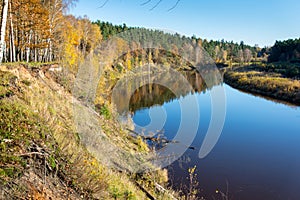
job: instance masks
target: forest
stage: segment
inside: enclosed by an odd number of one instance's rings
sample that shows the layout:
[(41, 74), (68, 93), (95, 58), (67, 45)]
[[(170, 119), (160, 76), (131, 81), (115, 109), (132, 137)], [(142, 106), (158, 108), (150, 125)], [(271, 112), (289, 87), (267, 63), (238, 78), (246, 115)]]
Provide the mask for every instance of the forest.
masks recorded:
[(280, 61), (282, 62), (286, 61), (294, 63), (300, 63), (300, 38), (296, 39), (291, 39), (283, 41), (276, 41), (274, 46), (270, 48), (270, 52), (269, 53), (268, 62), (276, 62)]
[[(67, 0), (47, 0), (43, 1), (37, 0), (29, 0), (25, 2), (19, 2), (7, 1), (3, 1), (1, 8), (2, 13), (1, 18), (1, 27), (5, 27), (1, 33), (1, 37), (3, 37), (2, 54), (2, 62), (61, 62), (70, 67), (75, 65), (101, 42), (118, 33), (134, 29), (144, 36), (140, 38), (151, 38), (155, 44), (157, 38), (161, 45), (169, 47), (183, 43), (192, 44), (192, 48), (203, 47), (212, 57), (218, 63), (223, 63), (236, 62), (241, 63), (248, 62), (259, 57), (263, 57), (258, 46), (253, 47), (245, 44), (243, 42), (237, 43), (222, 40), (217, 41), (202, 39), (195, 36), (190, 37), (182, 36), (176, 33), (172, 34), (161, 31), (135, 27), (129, 27), (125, 24), (121, 25), (113, 25), (108, 22), (104, 22), (100, 21), (92, 22), (86, 17), (75, 18), (74, 16), (65, 14), (74, 5), (75, 1)], [(7, 14), (4, 10), (7, 9)]]
[(25, 1), (3, 1), (1, 8), (2, 13), (1, 18), (1, 39), (2, 45), (1, 61), (6, 62), (57, 62), (66, 61), (66, 64), (71, 66), (75, 64), (80, 56), (98, 44), (102, 37), (99, 28), (94, 25), (86, 18), (80, 18), (76, 19), (74, 16), (64, 15), (74, 4), (76, 2), (72, 0), (46, 0), (42, 1), (38, 0), (27, 0)]
[[(106, 39), (114, 35), (118, 35), (120, 37), (125, 34), (127, 30), (135, 30), (134, 32), (140, 34), (142, 39), (144, 39), (138, 42), (141, 44), (145, 41), (151, 40), (152, 43), (161, 45), (164, 49), (171, 49), (175, 46), (181, 46), (190, 45), (186, 48), (195, 48), (200, 47), (204, 49), (217, 63), (227, 63), (231, 62), (243, 63), (247, 63), (258, 58), (258, 57), (263, 58), (264, 54), (260, 53), (261, 49), (257, 45), (253, 47), (254, 46), (247, 45), (242, 41), (238, 43), (231, 41), (225, 41), (224, 39), (217, 41), (198, 38), (194, 35), (191, 37), (184, 36), (177, 33), (167, 33), (163, 31), (157, 30), (148, 29), (139, 27), (129, 27), (125, 24), (121, 25), (114, 25), (108, 22), (103, 22), (98, 20), (92, 24), (96, 24), (99, 26), (104, 39)], [(131, 37), (136, 38), (135, 35)]]
[[(185, 43), (188, 48), (194, 48), (201, 47), (214, 59), (216, 63), (222, 63), (227, 65), (248, 63), (252, 61), (258, 61), (273, 62), (284, 61), (299, 62), (300, 54), (300, 39), (292, 39), (284, 41), (276, 41), (275, 45), (271, 47), (260, 48), (258, 45), (252, 46), (246, 44), (242, 41), (238, 43), (237, 42), (221, 40), (216, 41), (198, 38), (194, 35), (189, 37), (175, 33), (167, 33), (159, 30), (155, 30), (138, 27), (130, 27), (125, 24), (119, 25), (114, 25), (111, 23), (98, 20), (94, 22), (90, 21), (86, 16), (77, 18), (71, 15), (67, 15), (68, 10), (77, 2), (73, 0), (27, 0), (26, 2), (14, 1), (3, 1), (1, 8), (2, 13), (1, 18), (1, 38), (3, 38), (0, 60), (4, 62), (60, 62), (73, 69), (87, 54), (91, 52), (103, 41), (113, 36), (121, 37), (125, 35), (127, 30), (136, 30), (128, 34), (136, 33), (140, 34), (141, 41), (137, 41), (137, 46), (143, 45), (143, 42), (151, 40), (152, 45), (158, 44), (167, 49), (171, 49), (175, 46), (184, 46)], [(123, 40), (119, 45), (125, 45)]]

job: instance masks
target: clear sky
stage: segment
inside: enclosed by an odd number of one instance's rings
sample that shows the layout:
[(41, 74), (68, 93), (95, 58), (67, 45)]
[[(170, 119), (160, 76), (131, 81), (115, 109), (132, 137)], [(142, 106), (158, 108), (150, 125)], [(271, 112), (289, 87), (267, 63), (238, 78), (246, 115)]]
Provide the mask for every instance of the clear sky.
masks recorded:
[(71, 11), (71, 15), (82, 16), (86, 15), (93, 21), (98, 19), (102, 21), (108, 21), (114, 24), (121, 24), (125, 23), (129, 26), (135, 26), (167, 30), (190, 36), (195, 35), (202, 38), (218, 40), (225, 39), (225, 40), (239, 42), (243, 40), (247, 44), (263, 46), (270, 46), (274, 44), (275, 40), (281, 40), (291, 38), (300, 38), (300, 0), (181, 0), (175, 8), (170, 11), (168, 11), (178, 0), (163, 0), (155, 9), (151, 10), (156, 3), (161, 0), (152, 0), (145, 5), (141, 5), (149, 0), (110, 0), (101, 8), (100, 8), (107, 0), (79, 0)]

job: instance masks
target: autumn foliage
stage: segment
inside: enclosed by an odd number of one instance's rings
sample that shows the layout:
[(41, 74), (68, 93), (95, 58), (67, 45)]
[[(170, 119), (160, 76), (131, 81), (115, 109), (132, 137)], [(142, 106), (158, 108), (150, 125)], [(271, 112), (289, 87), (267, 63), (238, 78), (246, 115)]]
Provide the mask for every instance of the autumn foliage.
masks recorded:
[(24, 61), (29, 62), (45, 62), (62, 61), (69, 66), (76, 64), (85, 56), (92, 51), (95, 46), (101, 39), (101, 33), (99, 28), (91, 23), (86, 17), (82, 18), (76, 18), (73, 16), (66, 15), (67, 9), (71, 6), (74, 1), (68, 0), (25, 0), (21, 1), (9, 1), (9, 6), (7, 18), (6, 33), (3, 62), (20, 62)]

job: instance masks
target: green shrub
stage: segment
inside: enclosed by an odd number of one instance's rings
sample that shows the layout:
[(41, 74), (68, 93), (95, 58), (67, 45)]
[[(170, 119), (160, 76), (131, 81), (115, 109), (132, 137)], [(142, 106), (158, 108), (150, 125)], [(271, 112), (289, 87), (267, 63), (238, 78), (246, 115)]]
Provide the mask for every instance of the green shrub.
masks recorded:
[(106, 120), (107, 119), (110, 119), (111, 117), (111, 113), (108, 106), (105, 104), (100, 108), (100, 115), (104, 116)]

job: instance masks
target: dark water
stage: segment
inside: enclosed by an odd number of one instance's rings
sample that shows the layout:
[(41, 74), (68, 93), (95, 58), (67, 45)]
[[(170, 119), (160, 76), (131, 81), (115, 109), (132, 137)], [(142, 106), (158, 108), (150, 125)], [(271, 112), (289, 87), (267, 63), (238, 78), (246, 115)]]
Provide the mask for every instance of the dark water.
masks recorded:
[[(283, 199), (291, 199), (296, 200), (300, 199), (300, 107), (287, 105), (251, 95), (234, 89), (227, 85), (223, 85), (226, 92), (226, 119), (221, 136), (212, 151), (203, 160), (198, 157), (199, 151), (211, 119), (211, 101), (210, 92), (220, 86), (207, 89), (199, 86), (197, 92), (185, 94), (180, 98), (182, 102), (192, 96), (197, 98), (200, 113), (199, 128), (192, 145), (194, 149), (188, 149), (180, 159), (168, 166), (170, 185), (176, 189), (184, 189), (189, 187), (188, 174), (188, 169), (196, 165), (198, 196), (207, 199), (222, 199), (221, 194), (217, 194), (216, 189), (228, 194), (228, 199), (268, 199), (272, 200)], [(147, 126), (151, 121), (149, 111), (152, 118), (161, 117), (161, 109), (165, 112), (166, 120), (162, 132), (166, 138), (172, 139), (177, 131), (181, 119), (179, 100), (163, 87), (152, 85), (152, 90), (145, 89), (137, 91), (132, 99), (131, 106), (134, 122), (139, 126)], [(185, 134), (189, 134), (188, 128)]]

